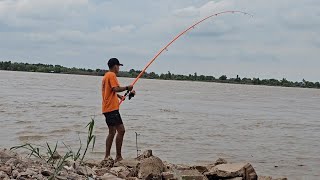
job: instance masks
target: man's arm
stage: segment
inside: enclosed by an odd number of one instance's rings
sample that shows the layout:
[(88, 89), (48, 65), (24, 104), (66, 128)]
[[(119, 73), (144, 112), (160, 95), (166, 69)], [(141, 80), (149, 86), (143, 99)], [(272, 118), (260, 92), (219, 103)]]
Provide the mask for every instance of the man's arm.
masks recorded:
[(131, 85), (124, 87), (116, 86), (118, 87), (114, 87), (111, 89), (115, 92), (122, 92), (127, 90), (131, 91), (133, 88), (133, 86)]

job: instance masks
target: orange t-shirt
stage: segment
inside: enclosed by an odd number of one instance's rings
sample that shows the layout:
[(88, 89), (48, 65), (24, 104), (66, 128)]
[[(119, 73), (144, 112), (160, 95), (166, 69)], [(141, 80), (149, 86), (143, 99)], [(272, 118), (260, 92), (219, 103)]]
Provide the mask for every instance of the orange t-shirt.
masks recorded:
[(115, 110), (119, 110), (119, 101), (117, 95), (117, 93), (112, 90), (112, 88), (120, 86), (115, 73), (113, 72), (106, 72), (104, 76), (102, 82), (102, 113), (110, 112)]

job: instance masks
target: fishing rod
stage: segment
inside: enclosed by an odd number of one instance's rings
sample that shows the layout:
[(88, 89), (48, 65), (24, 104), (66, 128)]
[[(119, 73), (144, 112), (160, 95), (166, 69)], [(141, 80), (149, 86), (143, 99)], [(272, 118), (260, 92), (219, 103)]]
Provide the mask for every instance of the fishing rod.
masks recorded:
[[(158, 58), (163, 51), (167, 51), (169, 46), (179, 38), (187, 32), (194, 28), (199, 24), (208, 19), (222, 14), (233, 13), (231, 14), (238, 13), (251, 16), (252, 17), (254, 16), (246, 12), (240, 11), (224, 11), (222, 12), (216, 13), (206, 17), (199, 21), (195, 23), (183, 31), (175, 37), (165, 46), (157, 53), (139, 74), (132, 83), (131, 85), (134, 86), (135, 84), (145, 72), (148, 67)], [(119, 103), (121, 106), (121, 104), (125, 99), (128, 95), (129, 96), (129, 100), (135, 95), (130, 92), (131, 91), (127, 91)]]

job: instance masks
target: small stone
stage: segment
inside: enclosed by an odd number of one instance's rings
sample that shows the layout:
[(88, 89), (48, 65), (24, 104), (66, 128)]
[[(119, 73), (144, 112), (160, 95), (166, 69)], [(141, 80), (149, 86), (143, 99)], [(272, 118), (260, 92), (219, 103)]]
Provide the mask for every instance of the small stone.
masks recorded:
[(20, 163), (22, 163), (22, 161), (14, 158), (10, 158), (5, 164), (5, 165), (10, 166), (15, 166)]
[(174, 176), (173, 172), (162, 172), (162, 178), (165, 180), (169, 180), (174, 178)]
[(118, 178), (118, 177), (113, 175), (109, 173), (104, 174), (101, 178), (100, 176), (101, 180), (124, 180), (122, 178)]
[(0, 179), (10, 178), (8, 177), (10, 176), (6, 175), (8, 174), (3, 171), (0, 171)]
[(13, 170), (12, 172), (12, 176), (13, 178), (17, 178), (17, 177), (19, 174), (20, 173), (16, 170)]
[(16, 153), (12, 151), (10, 151), (6, 149), (2, 149), (1, 151), (0, 149), (0, 163), (6, 163), (9, 159), (14, 158), (18, 158), (18, 157), (17, 153)]
[(243, 180), (243, 178), (241, 177), (234, 177), (236, 178), (227, 179), (230, 180)]
[(70, 166), (70, 167), (66, 165), (67, 166), (63, 166), (64, 169), (68, 171), (74, 170), (73, 166)]
[(41, 173), (43, 176), (51, 176), (53, 173), (46, 169), (44, 170), (42, 170)]
[(12, 171), (11, 166), (10, 166), (4, 165), (6, 166), (0, 166), (0, 171), (2, 171), (9, 175), (9, 176), (12, 175)]
[(219, 160), (218, 158), (214, 164), (215, 166), (218, 165), (223, 164), (227, 164), (227, 161), (225, 159), (221, 158), (219, 158)]
[(90, 159), (91, 160), (88, 160), (84, 163), (91, 168), (95, 167), (99, 167), (99, 161), (94, 160)]
[(139, 180), (139, 178), (135, 177), (128, 177), (130, 178), (126, 178), (126, 180)]
[(30, 177), (28, 173), (26, 172), (22, 172), (20, 173), (19, 173), (17, 177), (18, 177), (18, 179), (22, 177), (23, 178), (29, 178)]
[(38, 175), (34, 175), (33, 178), (34, 179), (41, 180), (46, 179), (48, 178), (44, 178), (41, 174), (36, 174)]
[(80, 166), (76, 169), (76, 173), (80, 175), (87, 175), (92, 176), (94, 173), (90, 167), (86, 166), (87, 167)]
[(258, 176), (258, 180), (272, 180), (272, 177), (270, 176)]
[(67, 177), (61, 176), (56, 176), (56, 179), (59, 180), (67, 180)]
[(191, 170), (191, 167), (187, 165), (179, 164), (178, 165), (177, 164), (175, 168), (178, 170)]
[(141, 160), (142, 160), (146, 158), (148, 158), (154, 155), (152, 155), (152, 150), (147, 150), (145, 151), (136, 159)]
[(113, 167), (115, 162), (110, 156), (108, 159), (105, 159), (100, 162), (100, 166), (103, 167)]
[(162, 180), (162, 176), (158, 174), (150, 174), (144, 179), (147, 180)]
[(31, 168), (27, 168), (26, 173), (30, 176), (32, 176), (38, 173), (36, 172), (37, 170)]
[(172, 171), (177, 168), (177, 165), (169, 163), (165, 161), (163, 162), (165, 167), (165, 171)]
[(117, 175), (119, 177), (124, 178), (129, 177), (127, 176), (131, 173), (130, 172), (126, 167), (121, 166), (119, 167), (114, 167), (110, 169), (110, 172)]
[(192, 168), (197, 170), (201, 173), (208, 172), (208, 168), (206, 166), (200, 165), (195, 165), (197, 166), (193, 166)]
[(84, 167), (81, 166), (76, 169), (76, 173), (80, 175), (85, 175), (86, 173), (86, 171)]
[(152, 150), (147, 150), (143, 152), (143, 154), (144, 158), (148, 158), (152, 156)]
[(84, 178), (84, 176), (79, 175), (75, 173), (71, 172), (71, 173), (66, 174), (68, 175), (64, 175), (66, 176), (68, 180), (78, 180), (82, 179), (87, 180), (87, 178)]
[(93, 168), (93, 171), (95, 171), (95, 174), (98, 176), (102, 176), (108, 172), (108, 168), (104, 168), (98, 169)]
[(55, 151), (52, 156), (53, 160), (57, 160), (61, 158), (61, 155), (56, 151)]
[(206, 178), (206, 177), (196, 170), (182, 170), (184, 171), (180, 171), (180, 173), (179, 173), (182, 179), (185, 180), (205, 180)]

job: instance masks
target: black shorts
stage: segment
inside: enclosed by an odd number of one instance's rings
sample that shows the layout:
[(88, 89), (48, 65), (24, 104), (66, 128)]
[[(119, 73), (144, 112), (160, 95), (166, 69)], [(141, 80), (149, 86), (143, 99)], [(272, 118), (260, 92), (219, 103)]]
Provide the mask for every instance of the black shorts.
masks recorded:
[(120, 115), (119, 110), (114, 110), (116, 111), (106, 112), (108, 113), (103, 113), (106, 119), (105, 120), (108, 126), (115, 126), (123, 124), (122, 119)]

